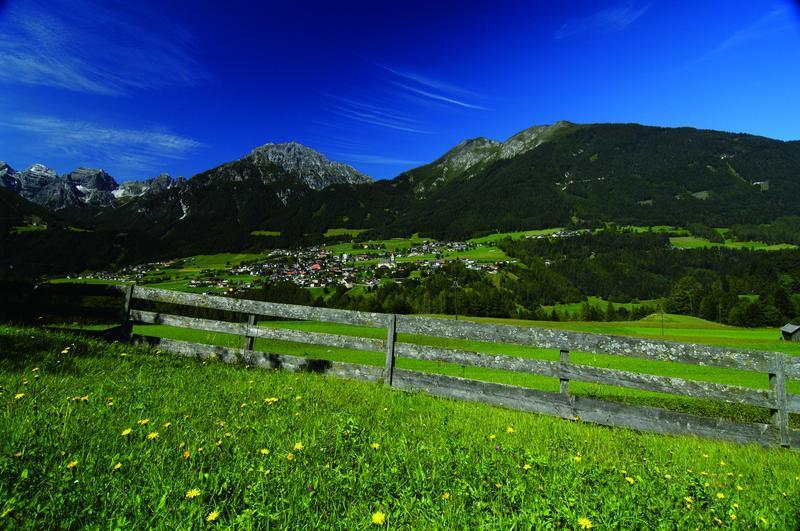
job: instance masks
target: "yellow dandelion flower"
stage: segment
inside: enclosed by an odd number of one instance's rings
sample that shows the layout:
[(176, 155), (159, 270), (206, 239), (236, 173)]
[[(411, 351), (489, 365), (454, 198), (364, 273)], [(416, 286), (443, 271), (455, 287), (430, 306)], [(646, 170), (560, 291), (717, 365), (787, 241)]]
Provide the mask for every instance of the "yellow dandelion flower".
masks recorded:
[(495, 487), (498, 489), (502, 488), (502, 483), (499, 483), (499, 482), (495, 484)]
[(370, 445), (372, 449), (377, 450), (380, 448), (380, 444), (376, 442), (374, 442)]
[(121, 462), (119, 462), (115, 464), (113, 468), (114, 471), (120, 470), (122, 466)]
[(718, 492), (716, 495), (717, 498), (719, 499), (723, 499), (725, 498), (725, 494), (721, 492)]
[(214, 510), (210, 512), (206, 518), (207, 523), (208, 522), (212, 522), (216, 520), (219, 516), (219, 512), (215, 510)]
[(154, 432), (156, 431), (148, 433), (147, 438), (149, 440), (154, 440), (158, 438), (159, 436), (159, 432)]
[(580, 455), (577, 455), (572, 458), (574, 462), (581, 462), (582, 458)]
[(737, 485), (736, 488), (737, 491), (742, 491), (745, 489), (739, 485)]
[(296, 451), (300, 451), (304, 449), (304, 447), (302, 443), (300, 442), (296, 442), (294, 445), (294, 450)]
[(724, 467), (725, 465), (726, 467), (726, 462), (724, 460), (720, 460), (719, 463), (719, 465)]
[(77, 460), (72, 460), (67, 464), (67, 468), (69, 469), (73, 469), (77, 466), (78, 462)]
[(294, 459), (294, 454), (290, 452), (290, 453), (287, 454), (287, 460), (291, 461), (292, 460)]
[(508, 426), (506, 429), (506, 433), (509, 434), (513, 434), (515, 430), (514, 429), (512, 426)]
[(740, 506), (738, 502), (736, 503), (735, 503), (731, 506), (735, 509), (738, 509)]
[(737, 517), (736, 516), (735, 514), (731, 514), (729, 515), (731, 519), (731, 520), (735, 521)]
[(632, 485), (635, 483), (635, 479), (633, 477), (627, 476), (626, 475), (625, 479), (628, 483)]
[(522, 468), (526, 471), (531, 469), (531, 465), (526, 463), (527, 464), (524, 464)]
[(68, 354), (69, 352), (69, 347), (66, 348), (61, 351), (61, 354)]
[(167, 428), (171, 427), (172, 423), (171, 422), (167, 422), (163, 424), (163, 428)]
[(132, 433), (132, 429), (130, 428), (124, 429), (121, 433), (122, 436), (128, 436)]
[(184, 460), (185, 459), (189, 459), (191, 454), (189, 450), (185, 450), (183, 453)]
[(372, 524), (377, 525), (384, 525), (384, 524), (386, 520), (386, 515), (382, 512), (378, 511), (378, 512), (373, 513), (371, 519)]
[(260, 451), (261, 454), (264, 455), (268, 455), (270, 452), (270, 450), (265, 448), (262, 448)]
[(141, 426), (147, 425), (150, 421), (149, 417), (144, 419), (141, 419), (137, 421), (137, 424)]
[(450, 496), (449, 492), (444, 492), (442, 496), (442, 499), (447, 500), (449, 500)]
[(592, 521), (585, 517), (580, 517), (578, 520), (578, 524), (581, 529), (591, 529), (593, 526)]
[(496, 439), (496, 435), (494, 434), (490, 434), (488, 437), (489, 440), (494, 440)]
[(25, 395), (25, 393), (16, 393), (14, 397), (15, 400), (19, 400), (23, 398)]
[(185, 495), (187, 499), (192, 499), (199, 496), (201, 492), (200, 491), (199, 489), (195, 488), (188, 490)]

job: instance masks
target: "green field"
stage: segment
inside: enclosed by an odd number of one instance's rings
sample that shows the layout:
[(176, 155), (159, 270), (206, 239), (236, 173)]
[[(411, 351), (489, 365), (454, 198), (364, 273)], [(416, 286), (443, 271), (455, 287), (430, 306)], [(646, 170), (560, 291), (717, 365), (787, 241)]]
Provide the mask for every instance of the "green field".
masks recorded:
[(254, 230), (256, 231), (251, 231), (250, 235), (256, 236), (273, 237), (277, 237), (281, 235), (280, 231), (258, 230)]
[(48, 227), (43, 224), (38, 225), (25, 225), (15, 226), (11, 228), (11, 234), (20, 234), (34, 232), (46, 231)]
[(194, 528), (213, 524), (234, 528), (377, 528), (373, 516), (387, 528), (558, 528), (575, 529), (590, 521), (594, 528), (707, 528), (719, 526), (790, 529), (800, 526), (800, 453), (689, 438), (638, 433), (391, 390), (375, 384), (230, 366), (213, 361), (202, 362), (118, 344), (107, 344), (42, 330), (0, 327), (0, 508), (0, 520), (5, 528)]
[(496, 242), (496, 241), (507, 238), (518, 239), (529, 236), (548, 235), (555, 233), (563, 229), (560, 226), (555, 228), (538, 229), (532, 230), (511, 232), (497, 233), (470, 239), (469, 242), (479, 244)]
[(362, 233), (366, 232), (371, 229), (358, 229), (336, 228), (330, 228), (322, 235), (326, 238), (341, 236), (357, 236)]
[[(549, 312), (555, 308), (559, 313), (580, 313), (583, 302), (578, 302), (574, 303), (565, 303), (541, 307), (546, 311)], [(624, 308), (629, 311), (637, 308), (643, 306), (654, 308), (658, 306), (661, 301), (653, 299), (641, 301), (637, 303), (622, 303), (612, 302), (613, 307), (617, 310)], [(593, 297), (589, 296), (586, 301), (590, 305), (597, 308), (602, 311), (606, 310), (608, 303), (609, 302), (599, 297)]]
[(724, 244), (714, 243), (706, 239), (694, 236), (678, 236), (676, 237), (670, 237), (670, 242), (674, 247), (687, 249), (720, 247), (732, 249), (743, 249), (769, 251), (791, 249), (797, 248), (797, 246), (790, 244), (767, 244), (762, 242), (748, 241), (742, 242), (731, 240), (726, 240)]

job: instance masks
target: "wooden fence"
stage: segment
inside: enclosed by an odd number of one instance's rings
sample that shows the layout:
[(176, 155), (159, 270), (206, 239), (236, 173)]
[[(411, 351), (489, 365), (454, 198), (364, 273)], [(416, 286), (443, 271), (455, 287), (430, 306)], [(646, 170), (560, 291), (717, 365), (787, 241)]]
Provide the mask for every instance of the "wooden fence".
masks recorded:
[[(786, 381), (800, 378), (800, 358), (778, 353), (548, 329), (487, 324), (448, 319), (339, 310), (186, 293), (135, 286), (120, 286), (113, 288), (124, 295), (123, 334), (134, 341), (186, 356), (216, 357), (230, 363), (243, 363), (264, 368), (325, 373), (340, 377), (379, 382), (398, 389), (421, 391), (434, 395), (498, 405), (514, 409), (658, 433), (691, 435), (800, 450), (800, 431), (789, 428), (789, 413), (800, 413), (800, 395), (787, 393)], [(570, 381), (587, 382), (770, 409), (770, 424), (740, 422), (683, 413), (655, 407), (626, 404), (570, 394)], [(769, 389), (759, 389), (575, 364), (570, 361), (570, 351), (603, 354), (734, 369), (762, 373)], [(559, 379), (559, 393), (397, 368), (397, 357), (525, 373)], [(261, 338), (385, 353), (385, 363), (382, 367), (255, 351), (254, 339)], [(398, 333), (530, 346), (560, 351), (559, 362), (482, 353), (398, 341)], [(242, 336), (242, 349), (130, 334), (133, 323), (158, 324)], [(385, 340), (256, 325), (260, 317), (319, 321), (386, 329)], [(184, 316), (180, 307), (220, 311), (241, 317), (239, 322)], [(169, 313), (152, 310), (153, 306), (170, 307)], [(149, 305), (151, 310), (138, 308)]]

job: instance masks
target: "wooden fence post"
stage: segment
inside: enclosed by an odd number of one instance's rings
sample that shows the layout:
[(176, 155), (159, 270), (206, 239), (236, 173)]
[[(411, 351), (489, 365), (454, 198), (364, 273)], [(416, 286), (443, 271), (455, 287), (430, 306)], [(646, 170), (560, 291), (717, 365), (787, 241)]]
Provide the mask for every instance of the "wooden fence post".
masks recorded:
[[(250, 335), (245, 335), (244, 338), (244, 347), (243, 345), (244, 350), (253, 351), (254, 345), (255, 337)], [(247, 323), (248, 327), (255, 326), (257, 321), (257, 316), (254, 314), (249, 314)]]
[(125, 289), (124, 296), (123, 310), (121, 322), (121, 332), (120, 337), (122, 341), (128, 342), (131, 340), (132, 332), (132, 323), (130, 317), (132, 294), (133, 296), (134, 285), (132, 284)]
[(786, 389), (784, 369), (784, 355), (780, 354), (776, 354), (775, 359), (775, 373), (769, 373), (769, 380), (770, 390), (775, 401), (776, 408), (771, 409), (771, 423), (777, 431), (780, 446), (786, 447), (790, 447), (788, 421), (787, 393)]
[(386, 355), (384, 377), (384, 384), (389, 387), (391, 387), (395, 362), (396, 327), (396, 315), (394, 314), (389, 316), (387, 328)]
[(569, 350), (560, 350), (560, 360), (562, 367), (561, 366), (560, 389), (560, 393), (563, 395), (569, 395), (569, 379), (563, 376), (566, 369), (566, 366), (569, 362)]

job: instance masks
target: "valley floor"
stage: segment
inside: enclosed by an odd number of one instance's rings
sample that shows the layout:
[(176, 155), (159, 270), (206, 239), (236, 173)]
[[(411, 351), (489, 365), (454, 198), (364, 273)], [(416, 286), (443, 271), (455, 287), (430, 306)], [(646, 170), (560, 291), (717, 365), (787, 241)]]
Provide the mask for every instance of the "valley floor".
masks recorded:
[(548, 528), (706, 528), (718, 526), (790, 529), (800, 526), (800, 453), (687, 438), (645, 434), (385, 389), (374, 384), (245, 368), (176, 357), (126, 345), (109, 344), (45, 330), (2, 326), (0, 330), (0, 517), (3, 527), (47, 528), (110, 527), (135, 529), (149, 527), (187, 528), (200, 526), (322, 528)]

